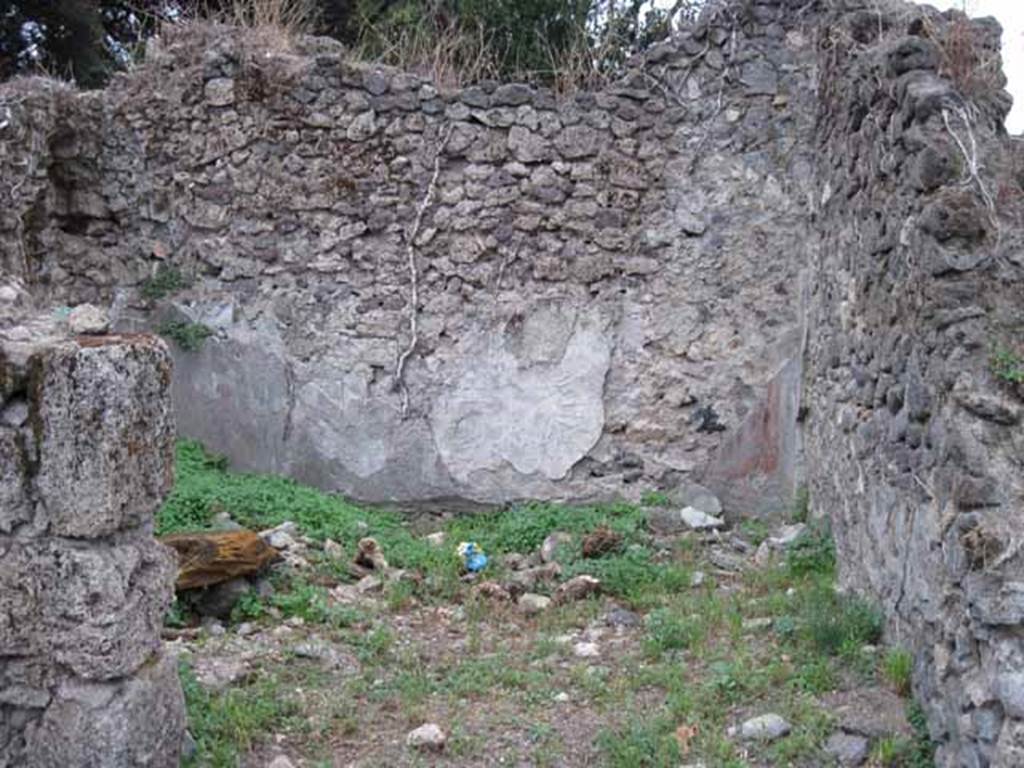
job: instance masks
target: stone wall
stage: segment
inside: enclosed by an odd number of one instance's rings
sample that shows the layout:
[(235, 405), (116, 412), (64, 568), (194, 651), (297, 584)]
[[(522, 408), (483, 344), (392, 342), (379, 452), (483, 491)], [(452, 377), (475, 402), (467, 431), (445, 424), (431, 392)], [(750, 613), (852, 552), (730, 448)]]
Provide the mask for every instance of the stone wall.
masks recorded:
[[(942, 766), (1024, 766), (1024, 477), (1022, 388), (994, 375), (993, 355), (1001, 349), (1024, 353), (1024, 238), (1021, 226), (1021, 153), (1001, 128), (1009, 104), (998, 69), (983, 82), (947, 79), (949, 50), (940, 45), (954, 18), (895, 4), (879, 11), (868, 4), (835, 20), (823, 55), (818, 145), (822, 158), (814, 204), (818, 243), (810, 270), (805, 388), (807, 470), (815, 512), (832, 518), (843, 585), (879, 601), (890, 618), (890, 640), (914, 651), (914, 692), (926, 709)], [(990, 20), (973, 23), (971, 34), (980, 53), (997, 55), (999, 30)]]
[[(623, 80), (599, 92), (562, 95), (520, 84), (485, 84), (445, 91), (413, 75), (351, 63), (329, 42), (308, 39), (289, 51), (267, 52), (237, 29), (190, 27), (169, 31), (149, 49), (146, 65), (101, 93), (63, 96), (44, 153), (34, 154), (51, 187), (23, 195), (0, 235), (7, 253), (25, 240), (25, 278), (48, 302), (112, 302), (123, 329), (151, 328), (167, 317), (200, 321), (217, 331), (198, 353), (176, 352), (174, 392), (179, 430), (230, 456), (236, 467), (280, 472), (366, 500), (632, 497), (704, 472), (716, 448), (756, 410), (778, 373), (798, 355), (798, 281), (811, 168), (814, 51), (809, 32), (791, 10), (775, 3), (713, 13), (694, 34), (657, 48)], [(732, 513), (777, 511), (788, 506), (794, 480), (785, 462), (749, 479), (726, 456), (724, 472), (711, 474)], [(166, 265), (194, 278), (191, 287), (152, 303), (139, 297), (144, 281)], [(414, 282), (418, 293), (416, 337), (410, 326)], [(794, 428), (777, 437), (794, 443)]]
[(184, 705), (175, 658), (161, 652), (160, 629), (172, 596), (175, 557), (152, 538), (152, 518), (171, 482), (173, 432), (169, 404), (170, 359), (164, 344), (153, 337), (68, 336), (67, 325), (42, 316), (12, 324), (10, 308), (24, 299), (14, 287), (4, 286), (0, 301), (0, 766), (46, 768), (69, 766), (177, 766), (184, 730)]

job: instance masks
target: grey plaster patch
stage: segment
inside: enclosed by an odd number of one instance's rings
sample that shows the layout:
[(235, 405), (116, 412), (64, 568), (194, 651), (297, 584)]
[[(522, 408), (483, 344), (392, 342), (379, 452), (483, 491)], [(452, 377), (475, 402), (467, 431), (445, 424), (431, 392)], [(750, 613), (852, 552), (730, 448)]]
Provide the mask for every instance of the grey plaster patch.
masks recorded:
[(611, 342), (603, 322), (595, 316), (576, 316), (572, 333), (558, 361), (534, 363), (529, 361), (549, 356), (563, 328), (557, 323), (546, 326), (551, 317), (525, 322), (529, 332), (522, 334), (522, 359), (509, 349), (508, 339), (491, 335), (478, 340), (479, 353), (466, 355), (466, 364), (451, 377), (452, 387), (443, 392), (431, 414), (431, 424), (438, 450), (453, 477), (467, 483), (476, 471), (497, 469), (507, 463), (522, 475), (540, 475), (553, 481), (562, 478), (598, 441), (604, 422), (603, 389), (611, 358)]

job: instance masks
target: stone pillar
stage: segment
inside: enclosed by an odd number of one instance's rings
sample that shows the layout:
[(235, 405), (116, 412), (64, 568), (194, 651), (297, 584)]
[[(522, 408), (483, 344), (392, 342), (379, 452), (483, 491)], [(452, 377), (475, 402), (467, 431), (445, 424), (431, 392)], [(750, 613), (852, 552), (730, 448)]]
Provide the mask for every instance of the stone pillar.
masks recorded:
[(174, 555), (153, 539), (153, 516), (172, 482), (173, 426), (169, 400), (170, 362), (164, 342), (150, 336), (70, 336), (47, 318), (0, 329), (0, 768), (177, 766), (185, 726), (184, 703), (175, 660), (161, 651), (160, 627), (173, 593)]

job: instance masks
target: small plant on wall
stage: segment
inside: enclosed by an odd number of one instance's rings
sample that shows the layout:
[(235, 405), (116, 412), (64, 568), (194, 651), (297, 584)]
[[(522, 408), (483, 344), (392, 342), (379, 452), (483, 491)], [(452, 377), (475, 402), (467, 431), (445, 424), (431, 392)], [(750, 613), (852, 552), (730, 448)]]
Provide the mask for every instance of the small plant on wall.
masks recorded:
[(999, 345), (994, 350), (990, 358), (990, 368), (996, 378), (1006, 383), (1018, 385), (1024, 383), (1024, 356), (1010, 347), (1003, 345)]
[(174, 341), (181, 349), (191, 352), (200, 349), (205, 340), (213, 334), (212, 329), (201, 323), (194, 323), (177, 320), (170, 320), (163, 322), (156, 331), (165, 338)]
[(162, 298), (185, 288), (189, 286), (189, 281), (178, 268), (171, 265), (162, 264), (154, 275), (143, 282), (140, 291), (142, 298), (152, 301)]

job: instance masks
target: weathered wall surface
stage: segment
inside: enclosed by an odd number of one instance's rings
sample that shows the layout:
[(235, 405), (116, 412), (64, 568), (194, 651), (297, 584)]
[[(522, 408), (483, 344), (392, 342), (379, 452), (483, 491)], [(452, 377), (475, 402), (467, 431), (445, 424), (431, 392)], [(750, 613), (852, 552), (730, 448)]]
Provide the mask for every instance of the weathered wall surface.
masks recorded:
[[(1024, 245), (1021, 226), (1019, 155), (1001, 128), (1008, 105), (997, 68), (985, 83), (954, 82), (939, 75), (949, 71), (948, 52), (934, 43), (950, 27), (933, 12), (896, 5), (879, 14), (872, 6), (846, 14), (832, 27), (822, 69), (816, 230), (821, 238), (811, 270), (806, 381), (808, 476), (814, 508), (833, 520), (843, 584), (878, 600), (886, 608), (893, 640), (915, 651), (914, 689), (941, 744), (937, 764), (944, 766), (1024, 766), (1024, 470), (1023, 391), (994, 375), (991, 357), (998, 347), (1023, 352)], [(972, 27), (978, 49), (987, 56), (998, 52), (998, 27), (980, 21)]]
[(152, 538), (152, 516), (170, 485), (173, 435), (169, 401), (170, 361), (165, 345), (155, 338), (70, 337), (48, 317), (10, 324), (11, 307), (24, 299), (6, 285), (0, 299), (0, 766), (43, 768), (62, 766), (177, 766), (184, 730), (184, 704), (175, 659), (162, 653), (159, 632), (171, 598), (175, 567), (174, 556)]
[[(626, 496), (703, 472), (709, 457), (765, 397), (769, 383), (798, 351), (796, 281), (811, 170), (813, 44), (792, 10), (773, 4), (717, 14), (697, 35), (661, 47), (626, 80), (601, 92), (562, 97), (520, 84), (487, 84), (445, 94), (409, 74), (355, 66), (320, 40), (289, 54), (258, 55), (244, 37), (223, 28), (175, 30), (154, 46), (144, 68), (103, 93), (64, 98), (45, 149), (49, 188), (19, 190), (25, 201), (0, 235), (10, 254), (24, 231), (26, 279), (51, 302), (115, 301), (124, 328), (151, 325), (169, 313), (201, 321), (218, 331), (199, 353), (178, 355), (174, 386), (179, 429), (228, 454), (239, 467), (281, 472), (367, 500)], [(165, 263), (196, 277), (195, 284), (150, 308), (138, 298), (139, 285)], [(744, 510), (765, 511), (786, 506), (793, 482), (775, 464), (772, 478), (735, 497)], [(409, 401), (396, 380), (397, 361), (411, 347), (409, 241), (413, 234), (419, 331), (402, 377)], [(727, 470), (721, 491), (739, 487)], [(417, 212), (426, 201), (421, 228), (413, 233)]]

